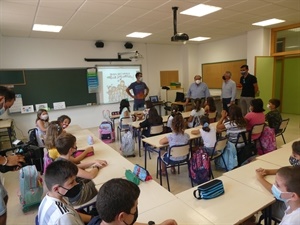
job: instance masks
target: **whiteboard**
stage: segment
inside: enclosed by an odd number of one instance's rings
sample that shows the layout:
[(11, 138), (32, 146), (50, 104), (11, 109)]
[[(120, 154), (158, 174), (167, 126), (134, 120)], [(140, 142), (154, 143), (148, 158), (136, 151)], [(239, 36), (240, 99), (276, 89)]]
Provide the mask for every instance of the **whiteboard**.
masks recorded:
[(99, 93), (100, 97), (100, 103), (106, 104), (111, 103), (119, 103), (123, 99), (133, 100), (126, 92), (127, 87), (133, 82), (137, 81), (135, 75), (137, 72), (141, 72), (141, 65), (115, 65), (113, 66), (97, 66), (97, 70), (100, 89)]

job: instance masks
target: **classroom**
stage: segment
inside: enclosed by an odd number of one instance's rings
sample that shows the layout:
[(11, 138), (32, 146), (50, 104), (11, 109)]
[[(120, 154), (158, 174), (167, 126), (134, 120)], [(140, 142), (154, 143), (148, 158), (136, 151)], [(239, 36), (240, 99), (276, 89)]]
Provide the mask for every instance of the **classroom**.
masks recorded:
[[(161, 96), (160, 71), (178, 71), (179, 82), (186, 93), (196, 74), (203, 75), (204, 83), (206, 78), (202, 70), (204, 64), (209, 64), (242, 60), (246, 60), (250, 73), (257, 76), (260, 89), (260, 96), (266, 105), (268, 100), (272, 97), (279, 97), (283, 102), (281, 110), (283, 114), (293, 118), (293, 125), (285, 135), (288, 142), (299, 138), (300, 130), (299, 120), (300, 110), (299, 104), (295, 104), (295, 100), (300, 99), (300, 91), (297, 85), (300, 81), (299, 62), (300, 58), (299, 33), (297, 37), (298, 46), (293, 49), (293, 54), (288, 53), (290, 57), (287, 61), (277, 58), (284, 55), (280, 53), (271, 55), (273, 40), (271, 36), (271, 29), (291, 29), (300, 27), (299, 21), (300, 7), (298, 0), (272, 0), (218, 1), (214, 0), (197, 2), (222, 7), (222, 10), (201, 19), (178, 13), (195, 5), (196, 1), (182, 0), (152, 1), (148, 0), (134, 1), (95, 1), (83, 0), (77, 1), (47, 2), (40, 0), (33, 3), (24, 3), (1, 0), (0, 4), (4, 19), (0, 21), (0, 70), (44, 70), (83, 69), (99, 66), (105, 66), (140, 65), (144, 81), (150, 89), (149, 96)], [(72, 125), (77, 125), (82, 129), (92, 129), (96, 138), (98, 133), (98, 127), (104, 119), (104, 112), (108, 110), (111, 112), (119, 110), (119, 103), (107, 104), (89, 104), (85, 104), (67, 107), (62, 110), (49, 110), (50, 121), (55, 119), (62, 114), (66, 114), (72, 118)], [(32, 113), (5, 113), (0, 119), (13, 118), (17, 139), (27, 139), (27, 131), (35, 126), (36, 112)], [(210, 40), (199, 42), (187, 41), (186, 45), (181, 42), (170, 42), (173, 34), (172, 6), (178, 6), (179, 10), (177, 15), (178, 31), (186, 33), (192, 38), (198, 36), (211, 36)], [(142, 60), (125, 62), (119, 61), (101, 61), (87, 62), (85, 58), (117, 59), (119, 52), (137, 51), (143, 56)], [(33, 21), (40, 23), (50, 22), (54, 24), (66, 25), (62, 32), (57, 34), (31, 31)], [(285, 20), (285, 22), (267, 27), (254, 26), (250, 24), (269, 18), (276, 18)], [(125, 36), (133, 31), (153, 32), (148, 38), (140, 39), (129, 38)], [(94, 43), (100, 39), (104, 44), (103, 48), (97, 48)], [(72, 86), (72, 80), (62, 79), (65, 86)], [(127, 41), (133, 44), (132, 49), (126, 49), (124, 45)], [(220, 93), (220, 89), (212, 87), (211, 91)], [(222, 79), (223, 70), (221, 74), (213, 75)], [(139, 159), (132, 159), (132, 163), (137, 163)], [(47, 82), (39, 84), (47, 87)], [(43, 97), (43, 92), (35, 94)], [(33, 102), (30, 104), (37, 104), (45, 102)], [(139, 162), (143, 164), (143, 156)], [(121, 58), (128, 58), (125, 54)], [(117, 144), (111, 148), (118, 148)], [(52, 89), (55, 93), (55, 84)], [(279, 146), (283, 144), (280, 139)], [(156, 161), (154, 157), (150, 162)], [(9, 217), (14, 213), (9, 212)], [(92, 23), (87, 27), (88, 22)], [(57, 82), (62, 81), (58, 78)]]

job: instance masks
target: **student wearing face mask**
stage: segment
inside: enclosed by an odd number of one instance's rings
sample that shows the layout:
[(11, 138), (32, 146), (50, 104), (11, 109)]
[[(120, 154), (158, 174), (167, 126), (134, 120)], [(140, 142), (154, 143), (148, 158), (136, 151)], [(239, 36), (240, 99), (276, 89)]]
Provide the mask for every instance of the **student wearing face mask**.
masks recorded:
[(209, 89), (206, 83), (202, 82), (202, 78), (200, 75), (196, 75), (194, 78), (194, 83), (191, 84), (188, 91), (185, 104), (186, 106), (190, 100), (199, 99), (201, 100), (201, 107), (202, 107), (206, 104), (206, 100), (210, 95)]
[(279, 128), (282, 121), (282, 118), (280, 113), (278, 109), (278, 108), (280, 105), (280, 100), (278, 99), (270, 99), (268, 105), (267, 103), (267, 107), (270, 111), (265, 115), (265, 119), (268, 124), (269, 127), (275, 129), (275, 133), (276, 133), (280, 132)]
[[(93, 218), (88, 225), (143, 225), (147, 225), (147, 223), (142, 223), (136, 222), (138, 215), (138, 200), (140, 193), (139, 187), (135, 184), (125, 179), (119, 178), (115, 178), (108, 181), (102, 185), (98, 193), (96, 203), (96, 207), (99, 215)], [(175, 220), (170, 219), (165, 221), (159, 224), (161, 225), (177, 225)], [(148, 224), (156, 224), (152, 221), (149, 221)]]
[(240, 83), (242, 86), (242, 90), (240, 100), (240, 105), (242, 109), (242, 113), (244, 117), (246, 114), (249, 110), (251, 100), (254, 99), (256, 94), (259, 93), (257, 78), (249, 73), (249, 69), (248, 65), (242, 65), (240, 69), (241, 76), (240, 79)]
[(2, 86), (0, 86), (0, 116), (4, 114), (7, 109), (8, 109), (14, 104), (15, 100), (15, 95), (14, 91), (11, 90), (6, 87)]
[(226, 71), (222, 77), (223, 81), (222, 87), (221, 98), (222, 100), (223, 110), (226, 110), (228, 113), (228, 107), (233, 104), (235, 103), (236, 93), (236, 83), (231, 78), (231, 73), (230, 71)]
[[(136, 81), (130, 84), (128, 88), (126, 90), (127, 94), (134, 99), (134, 103), (133, 110), (136, 111), (142, 109), (144, 109), (145, 102), (145, 98), (146, 98), (149, 92), (149, 88), (147, 86), (143, 81), (143, 76), (141, 72), (137, 72), (135, 76), (136, 76)], [(129, 91), (132, 90), (133, 94)]]
[[(275, 175), (278, 171), (278, 169), (268, 169), (258, 168), (256, 171), (256, 175), (259, 182), (268, 190), (272, 193), (272, 184), (268, 182), (265, 178), (265, 176), (270, 175)], [(289, 161), (292, 167), (299, 167), (300, 169), (300, 141), (295, 141), (292, 145), (292, 153), (289, 159)], [(287, 206), (285, 201), (277, 200), (272, 206), (272, 214), (275, 218), (282, 219), (284, 215), (285, 209), (286, 211)]]
[(39, 147), (44, 147), (44, 141), (46, 133), (47, 128), (49, 124), (49, 116), (47, 110), (43, 109), (39, 109), (37, 113), (36, 124), (37, 129), (36, 134)]
[(83, 225), (91, 220), (92, 216), (90, 215), (80, 213), (75, 210), (72, 205), (68, 202), (67, 198), (76, 196), (80, 190), (80, 185), (76, 181), (76, 176), (78, 169), (76, 165), (71, 162), (67, 161), (55, 161), (49, 165), (46, 171), (44, 180), (47, 187), (48, 191), (46, 195), (43, 199), (39, 207), (37, 220), (40, 225), (45, 224), (58, 225), (62, 224), (67, 225)]

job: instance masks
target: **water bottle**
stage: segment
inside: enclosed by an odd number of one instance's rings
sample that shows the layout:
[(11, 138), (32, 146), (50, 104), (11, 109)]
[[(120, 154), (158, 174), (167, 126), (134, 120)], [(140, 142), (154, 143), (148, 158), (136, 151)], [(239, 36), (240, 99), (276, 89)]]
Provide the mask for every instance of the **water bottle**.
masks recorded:
[(93, 137), (92, 136), (88, 136), (87, 141), (89, 145), (93, 145), (94, 143)]

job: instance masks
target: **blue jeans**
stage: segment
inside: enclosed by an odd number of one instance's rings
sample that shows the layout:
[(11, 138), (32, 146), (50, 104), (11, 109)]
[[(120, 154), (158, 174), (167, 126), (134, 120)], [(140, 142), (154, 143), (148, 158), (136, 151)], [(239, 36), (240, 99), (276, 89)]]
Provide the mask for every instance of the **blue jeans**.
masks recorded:
[(138, 101), (134, 100), (133, 111), (137, 111), (143, 109), (144, 109), (144, 107), (145, 101), (143, 100), (138, 99), (140, 100)]

